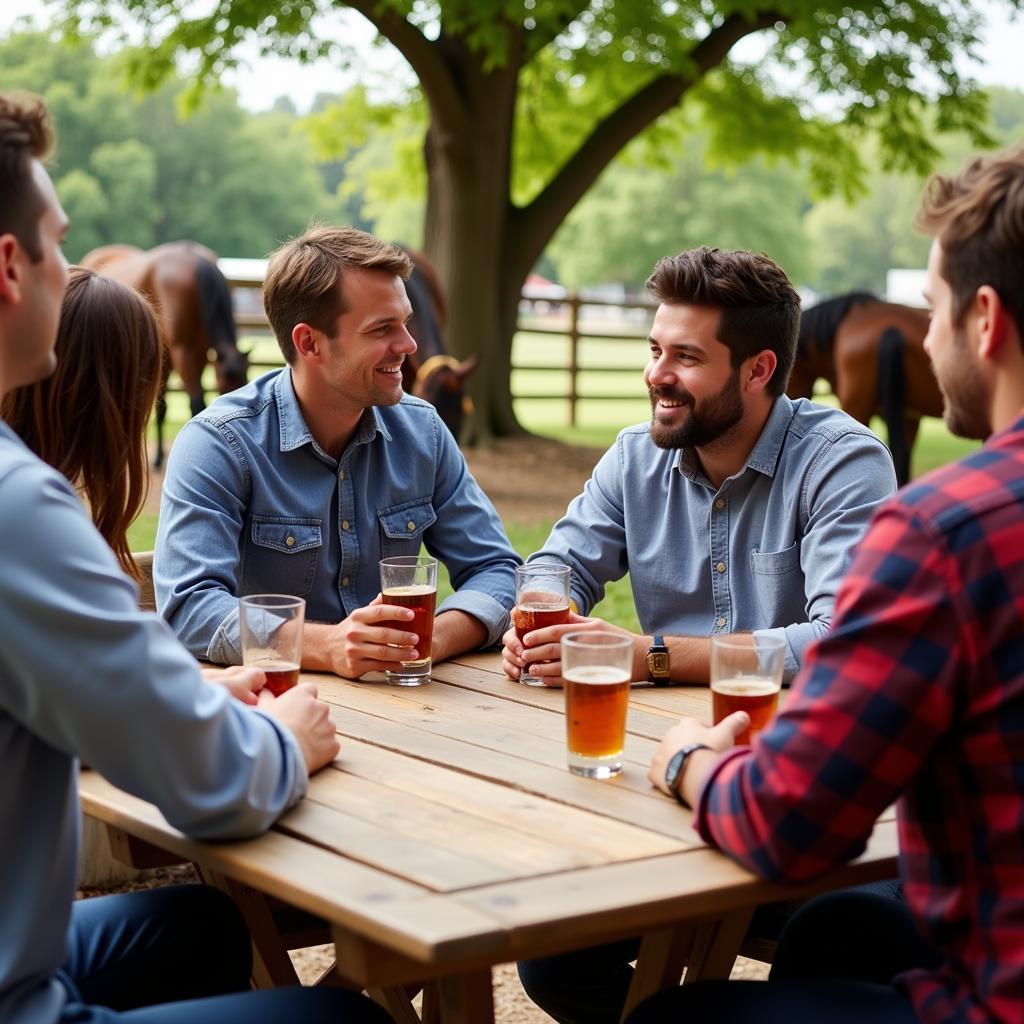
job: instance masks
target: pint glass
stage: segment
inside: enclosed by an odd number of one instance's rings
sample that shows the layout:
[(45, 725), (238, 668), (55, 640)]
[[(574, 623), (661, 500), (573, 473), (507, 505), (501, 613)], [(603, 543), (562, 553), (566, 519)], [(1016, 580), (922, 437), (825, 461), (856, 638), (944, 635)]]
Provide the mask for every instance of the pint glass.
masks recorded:
[(565, 706), (569, 771), (575, 774), (600, 779), (612, 778), (621, 771), (633, 657), (633, 645), (630, 638), (603, 631), (567, 633), (561, 640), (562, 676), (565, 682)]
[(767, 727), (777, 710), (785, 659), (786, 642), (782, 638), (752, 634), (733, 634), (711, 637), (711, 683), (714, 725), (735, 711), (746, 711), (750, 717), (750, 727), (736, 737), (736, 744), (750, 744), (755, 736)]
[(286, 595), (264, 594), (241, 597), (239, 603), (242, 655), (243, 665), (262, 668), (266, 676), (265, 688), (276, 697), (297, 684), (300, 672), (305, 606), (304, 599)]
[(437, 559), (425, 556), (398, 556), (380, 560), (381, 591), (385, 603), (411, 609), (414, 613), (413, 620), (387, 620), (380, 623), (381, 627), (415, 633), (418, 637), (416, 649), (420, 656), (417, 660), (401, 662), (394, 668), (386, 669), (387, 683), (402, 686), (417, 686), (430, 682), (432, 665), (431, 658), (432, 635), (436, 603), (437, 581)]
[[(565, 624), (568, 620), (569, 610), (571, 571), (569, 567), (558, 564), (532, 563), (516, 568), (516, 604), (512, 612), (512, 621), (520, 643), (527, 633), (549, 626)], [(519, 682), (531, 686), (544, 686), (543, 679), (531, 674), (527, 667), (521, 671)]]

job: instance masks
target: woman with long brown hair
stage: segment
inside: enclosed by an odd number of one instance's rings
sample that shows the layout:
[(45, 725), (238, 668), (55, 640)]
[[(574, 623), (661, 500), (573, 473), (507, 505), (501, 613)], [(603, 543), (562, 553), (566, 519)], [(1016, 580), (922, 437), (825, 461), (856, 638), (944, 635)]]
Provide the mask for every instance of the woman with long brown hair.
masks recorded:
[(89, 509), (95, 525), (112, 548), (123, 570), (138, 580), (139, 572), (129, 549), (126, 531), (142, 509), (148, 486), (146, 430), (160, 381), (163, 347), (154, 316), (146, 300), (127, 287), (82, 268), (73, 268), (63, 303), (56, 345), (57, 369), (51, 377), (8, 394), (0, 405), (0, 415), (37, 455), (61, 472), (77, 490)]

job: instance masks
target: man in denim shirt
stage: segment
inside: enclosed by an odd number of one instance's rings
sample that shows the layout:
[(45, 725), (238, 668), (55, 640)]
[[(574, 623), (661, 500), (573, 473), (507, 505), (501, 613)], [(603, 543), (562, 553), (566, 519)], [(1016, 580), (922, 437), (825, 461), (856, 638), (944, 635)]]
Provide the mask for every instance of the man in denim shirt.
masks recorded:
[(437, 609), (432, 656), (436, 660), (498, 641), (507, 625), (518, 561), (492, 505), (469, 472), (454, 439), (429, 404), (403, 394), (400, 367), (417, 346), (405, 327), (412, 311), (403, 282), (412, 268), (405, 251), (352, 228), (322, 227), (287, 243), (272, 257), (263, 289), (267, 314), (288, 365), (219, 400), (187, 424), (177, 438), (166, 468), (153, 576), (159, 609), (194, 655), (224, 664), (241, 661), (237, 597), (258, 592), (289, 593), (307, 599), (303, 667), (356, 677), (431, 653), (416, 650), (417, 635), (379, 625), (386, 620), (411, 619), (413, 612), (378, 600), (380, 558), (418, 553), (422, 544), (447, 566), (455, 593)]
[[(795, 674), (810, 643), (828, 631), (837, 589), (850, 557), (876, 506), (896, 490), (892, 459), (879, 439), (844, 413), (783, 395), (795, 354), (800, 302), (784, 272), (765, 256), (701, 248), (660, 260), (646, 286), (660, 302), (650, 336), (651, 356), (644, 373), (652, 404), (652, 422), (623, 430), (544, 545), (530, 560), (562, 562), (573, 568), (573, 599), (584, 616), (602, 597), (605, 584), (629, 572), (639, 620), (646, 635), (634, 635), (634, 680), (648, 680), (648, 654), (653, 634), (666, 634), (669, 680), (708, 683), (711, 633), (765, 631), (786, 638), (786, 678)], [(536, 674), (559, 684), (558, 639), (567, 629), (612, 628), (600, 620), (573, 616), (570, 625), (528, 633), (526, 650), (510, 630), (505, 639), (505, 669), (515, 679), (526, 662)]]

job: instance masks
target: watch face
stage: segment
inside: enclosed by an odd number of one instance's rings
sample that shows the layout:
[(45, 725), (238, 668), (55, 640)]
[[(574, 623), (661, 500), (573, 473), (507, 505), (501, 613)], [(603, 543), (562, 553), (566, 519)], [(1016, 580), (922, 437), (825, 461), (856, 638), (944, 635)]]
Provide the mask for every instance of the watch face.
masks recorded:
[(650, 651), (647, 657), (649, 672), (656, 678), (667, 678), (669, 671), (669, 656), (668, 652), (662, 652)]
[(676, 791), (680, 773), (688, 751), (684, 748), (673, 755), (667, 766), (665, 779), (667, 788), (672, 792)]

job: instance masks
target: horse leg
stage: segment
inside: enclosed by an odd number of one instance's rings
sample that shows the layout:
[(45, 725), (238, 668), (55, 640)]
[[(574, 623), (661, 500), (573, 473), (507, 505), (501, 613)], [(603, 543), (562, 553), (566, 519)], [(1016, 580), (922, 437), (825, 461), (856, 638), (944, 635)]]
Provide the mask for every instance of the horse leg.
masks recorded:
[(206, 408), (204, 394), (201, 389), (198, 393), (189, 395), (191, 415), (194, 417)]
[(158, 470), (161, 468), (164, 460), (163, 437), (163, 429), (167, 411), (166, 392), (164, 388), (162, 388), (156, 403), (156, 451), (154, 461), (154, 468)]

